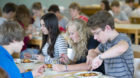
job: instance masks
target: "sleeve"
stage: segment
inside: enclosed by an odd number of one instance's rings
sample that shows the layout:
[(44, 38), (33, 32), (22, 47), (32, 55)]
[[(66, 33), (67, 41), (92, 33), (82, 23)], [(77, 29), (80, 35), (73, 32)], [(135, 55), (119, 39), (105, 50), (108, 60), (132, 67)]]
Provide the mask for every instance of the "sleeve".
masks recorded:
[(42, 51), (43, 54), (45, 58), (44, 61), (46, 64), (51, 64), (50, 59), (52, 58), (47, 54), (49, 45), (50, 44), (46, 43), (43, 48)]
[(22, 77), (23, 78), (33, 78), (32, 72), (24, 72), (26, 73), (21, 73)]
[(103, 44), (100, 43), (98, 46), (98, 48), (100, 52), (104, 52), (104, 48)]
[(129, 18), (132, 12), (132, 9), (130, 8), (125, 9), (124, 11)]
[(66, 30), (66, 25), (67, 25), (69, 21), (67, 17), (65, 17), (65, 22), (64, 27)]
[(131, 41), (129, 37), (125, 34), (122, 34), (117, 40), (115, 43), (116, 44), (122, 40), (126, 41), (129, 45), (130, 47), (131, 45)]
[(49, 52), (47, 51), (49, 46), (49, 45), (50, 44), (46, 43), (43, 48), (42, 51), (43, 55), (46, 56), (48, 54), (45, 52)]
[(125, 12), (122, 11), (121, 14), (122, 20), (127, 20), (125, 21), (129, 20)]
[(99, 42), (96, 40), (94, 40), (94, 37), (90, 37), (90, 39), (88, 41), (88, 45), (87, 46), (88, 50), (93, 49), (94, 49), (98, 46)]
[[(135, 10), (131, 12), (131, 16), (129, 17), (138, 17), (138, 16), (140, 13), (137, 11)], [(139, 14), (138, 15), (138, 13), (139, 13)]]
[[(2, 58), (0, 60), (1, 61), (0, 66), (2, 68), (6, 71), (9, 76), (9, 78), (33, 78), (33, 76), (31, 72), (20, 73), (20, 71), (14, 62), (15, 61), (10, 61), (13, 59), (8, 60), (10, 59), (4, 58), (1, 56)], [(2, 60), (3, 60), (3, 61), (2, 62)]]
[(55, 54), (58, 54), (59, 56), (52, 58), (48, 55), (45, 56), (45, 63), (53, 64), (55, 60), (55, 63), (59, 64), (59, 60), (58, 59), (61, 55), (62, 54), (67, 54), (67, 48), (68, 46), (64, 38), (63, 37), (59, 37), (58, 40), (57, 39), (55, 46), (56, 44), (57, 50), (56, 52), (55, 50)]
[(107, 11), (114, 17), (114, 15), (112, 11), (111, 10)]
[(67, 54), (67, 48), (68, 46), (64, 38), (65, 37), (60, 36), (62, 37), (58, 40), (57, 44), (58, 46), (59, 58), (61, 55), (62, 54)]

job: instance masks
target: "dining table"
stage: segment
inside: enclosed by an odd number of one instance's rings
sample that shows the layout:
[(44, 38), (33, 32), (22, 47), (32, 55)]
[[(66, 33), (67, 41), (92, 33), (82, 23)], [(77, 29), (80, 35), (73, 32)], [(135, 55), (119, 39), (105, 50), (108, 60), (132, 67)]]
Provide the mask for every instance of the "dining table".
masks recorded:
[[(44, 72), (41, 76), (37, 77), (34, 78), (80, 78), (75, 75), (75, 74), (81, 72), (90, 72), (88, 71), (67, 71), (61, 72), (53, 71), (52, 68), (45, 68), (45, 70)], [(36, 70), (37, 68), (38, 67), (43, 64), (45, 63), (39, 62), (32, 62), (30, 63), (18, 63), (17, 65), (20, 70), (22, 70), (22, 72), (28, 69)], [(101, 76), (97, 78), (115, 78), (110, 76), (109, 76), (101, 74)]]
[(115, 24), (115, 29), (119, 32), (129, 34), (134, 34), (135, 36), (135, 44), (138, 45), (140, 36), (139, 37), (140, 33), (140, 24)]

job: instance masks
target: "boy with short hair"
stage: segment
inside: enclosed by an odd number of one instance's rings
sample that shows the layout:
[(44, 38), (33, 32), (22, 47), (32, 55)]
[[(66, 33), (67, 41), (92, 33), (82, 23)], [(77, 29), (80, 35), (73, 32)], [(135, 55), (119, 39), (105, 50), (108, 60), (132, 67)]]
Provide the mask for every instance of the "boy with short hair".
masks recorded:
[[(95, 52), (90, 52), (87, 57), (87, 63), (92, 66), (92, 69), (95, 69), (99, 67), (102, 63), (104, 60), (105, 70), (105, 74), (111, 76), (115, 77), (116, 78), (133, 78), (134, 73), (133, 58), (133, 52), (131, 46), (131, 41), (126, 34), (120, 33), (119, 33), (115, 30), (113, 18), (107, 11), (100, 11), (95, 14), (91, 16), (87, 24), (87, 26), (91, 28), (91, 31), (94, 36), (94, 40), (95, 39), (100, 42), (100, 45), (93, 51)], [(96, 54), (98, 56), (94, 57), (92, 56)]]
[(4, 22), (0, 27), (0, 67), (2, 68), (8, 73), (9, 77), (10, 78), (33, 78), (33, 76), (36, 77), (34, 76), (38, 76), (42, 74), (44, 70), (44, 65), (40, 66), (36, 71), (21, 73), (20, 72), (20, 71), (16, 65), (12, 56), (11, 55), (15, 52), (20, 52), (22, 48), (23, 44), (24, 45), (23, 41), (24, 35), (24, 31), (22, 27), (17, 23), (16, 22), (6, 21), (8, 22)]
[(115, 23), (124, 24), (128, 24), (129, 22), (130, 24), (129, 19), (125, 12), (121, 10), (120, 9), (120, 5), (119, 1), (115, 0), (113, 0), (111, 4), (111, 10), (109, 12), (114, 18)]
[(69, 21), (67, 17), (61, 14), (60, 10), (58, 5), (54, 4), (53, 4), (48, 8), (48, 12), (50, 12), (54, 13), (57, 17), (59, 21), (59, 27), (60, 31), (66, 31), (66, 26), (68, 22)]

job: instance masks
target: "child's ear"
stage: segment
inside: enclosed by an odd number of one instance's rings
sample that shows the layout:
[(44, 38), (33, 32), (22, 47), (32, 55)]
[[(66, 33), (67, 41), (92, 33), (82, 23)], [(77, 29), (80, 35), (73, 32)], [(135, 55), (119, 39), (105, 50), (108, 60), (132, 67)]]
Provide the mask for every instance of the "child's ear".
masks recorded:
[(110, 26), (108, 25), (106, 25), (105, 28), (105, 30), (112, 30)]

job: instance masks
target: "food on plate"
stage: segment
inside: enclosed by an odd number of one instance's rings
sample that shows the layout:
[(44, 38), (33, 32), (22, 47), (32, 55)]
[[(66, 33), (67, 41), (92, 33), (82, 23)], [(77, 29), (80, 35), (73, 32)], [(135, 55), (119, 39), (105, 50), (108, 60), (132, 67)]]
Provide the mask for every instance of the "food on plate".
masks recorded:
[(24, 59), (23, 62), (24, 63), (30, 63), (32, 61), (28, 59)]
[(102, 75), (102, 73), (94, 71), (86, 71), (82, 72), (80, 72), (73, 74), (78, 78), (100, 78)]
[(26, 70), (25, 71), (25, 72), (32, 71), (32, 69), (28, 69)]
[(79, 76), (85, 76), (83, 77), (93, 76), (97, 76), (99, 74), (95, 73), (81, 73), (83, 74), (79, 74)]
[(52, 68), (52, 64), (46, 64), (47, 68)]

